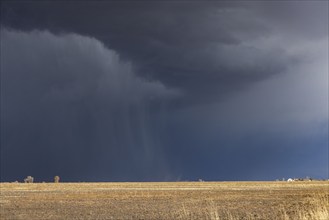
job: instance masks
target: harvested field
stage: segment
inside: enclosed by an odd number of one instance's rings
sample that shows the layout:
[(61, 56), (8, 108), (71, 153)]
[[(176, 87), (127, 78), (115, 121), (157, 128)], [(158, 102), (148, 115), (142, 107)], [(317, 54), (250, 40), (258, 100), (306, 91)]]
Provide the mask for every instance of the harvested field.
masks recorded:
[(311, 181), (309, 182), (170, 182), (148, 183), (37, 183), (30, 184), (16, 183), (1, 183), (1, 196), (0, 200), (1, 210), (1, 219), (107, 219), (286, 219), (327, 219), (329, 215), (329, 181)]

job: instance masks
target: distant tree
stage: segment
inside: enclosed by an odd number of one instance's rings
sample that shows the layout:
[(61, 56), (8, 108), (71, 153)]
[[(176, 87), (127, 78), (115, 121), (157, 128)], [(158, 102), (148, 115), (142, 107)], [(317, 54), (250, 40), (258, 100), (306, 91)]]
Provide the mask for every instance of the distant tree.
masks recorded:
[(54, 178), (54, 182), (57, 183), (59, 183), (60, 179), (60, 177), (59, 176), (55, 176)]
[(27, 176), (24, 180), (25, 183), (33, 183), (34, 182), (34, 178), (31, 176)]

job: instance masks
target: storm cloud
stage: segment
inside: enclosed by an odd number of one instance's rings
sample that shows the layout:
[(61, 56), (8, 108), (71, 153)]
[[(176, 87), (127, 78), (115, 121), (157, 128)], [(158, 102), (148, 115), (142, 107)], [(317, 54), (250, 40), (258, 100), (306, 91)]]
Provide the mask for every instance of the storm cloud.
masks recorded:
[(310, 176), (321, 178), (328, 178), (328, 1), (281, 2), (275, 1), (204, 2), (200, 1), (163, 1), (57, 2), (53, 1), (35, 2), (3, 2), (1, 11), (1, 180), (10, 180), (30, 174), (43, 179), (59, 174), (68, 181), (149, 180), (205, 179), (218, 180), (244, 180)]
[[(103, 2), (96, 4), (89, 2), (79, 3), (79, 10), (76, 10), (77, 4), (73, 2), (64, 5), (60, 3), (48, 2), (37, 4), (24, 4), (16, 3), (5, 5), (3, 10), (4, 24), (9, 23), (14, 27), (30, 30), (37, 26), (42, 29), (46, 28), (56, 32), (76, 32), (95, 37), (120, 53), (122, 57), (131, 61), (136, 67), (137, 74), (147, 78), (161, 80), (164, 84), (186, 90), (187, 96), (183, 103), (203, 102), (205, 97), (209, 100), (218, 99), (218, 94), (235, 91), (260, 80), (281, 73), (291, 62), (296, 61), (297, 58), (286, 53), (284, 45), (277, 44), (270, 47), (254, 44), (250, 45), (252, 41), (264, 41), (282, 30), (270, 29), (269, 25), (274, 26), (276, 19), (271, 19), (266, 23), (261, 15), (266, 8), (253, 7), (249, 8), (236, 4), (209, 2), (211, 3), (193, 2), (186, 3), (180, 2), (159, 2), (155, 3), (145, 2), (129, 2), (124, 3), (112, 2)], [(64, 10), (65, 13), (58, 14), (58, 10)], [(315, 20), (310, 26), (319, 21)], [(50, 19), (43, 19), (50, 16)], [(288, 8), (293, 9), (292, 5)]]
[[(1, 37), (1, 53), (6, 55), (1, 57), (2, 85), (1, 102), (1, 119), (3, 128), (2, 149), (6, 157), (1, 158), (4, 163), (8, 163), (17, 172), (31, 172), (39, 166), (47, 166), (49, 173), (68, 171), (81, 172), (86, 172), (90, 166), (94, 168), (99, 166), (99, 172), (105, 169), (111, 176), (111, 171), (114, 167), (124, 173), (124, 169), (135, 169), (138, 165), (142, 173), (148, 171), (151, 166), (164, 166), (159, 159), (158, 150), (155, 145), (157, 133), (161, 125), (159, 113), (168, 100), (175, 98), (180, 93), (166, 87), (159, 82), (150, 82), (136, 76), (130, 63), (122, 61), (116, 52), (107, 48), (97, 40), (75, 34), (55, 35), (45, 31), (22, 32), (2, 30)], [(24, 164), (17, 164), (17, 161), (25, 161)], [(136, 176), (143, 174), (136, 172)]]

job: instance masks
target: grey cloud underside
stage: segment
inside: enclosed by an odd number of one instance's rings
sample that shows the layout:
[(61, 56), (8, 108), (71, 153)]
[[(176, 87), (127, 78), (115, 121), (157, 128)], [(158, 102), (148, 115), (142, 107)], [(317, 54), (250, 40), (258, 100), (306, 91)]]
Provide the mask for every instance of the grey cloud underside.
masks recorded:
[[(74, 32), (95, 37), (105, 43), (108, 47), (118, 51), (123, 58), (133, 62), (138, 74), (149, 79), (156, 79), (171, 87), (176, 87), (186, 91), (187, 98), (183, 101), (189, 103), (200, 102), (215, 100), (228, 92), (236, 91), (260, 80), (282, 73), (290, 63), (299, 61), (299, 57), (288, 54), (285, 50), (285, 45), (275, 45), (275, 49), (254, 45), (248, 45), (249, 40), (266, 38), (283, 30), (281, 26), (275, 30), (276, 22), (285, 23), (297, 23), (293, 20), (301, 17), (295, 9), (295, 5), (288, 4), (284, 7), (276, 4), (272, 5), (261, 4), (256, 7), (251, 4), (218, 3), (214, 2), (191, 2), (187, 4), (183, 2), (159, 2), (155, 3), (147, 2), (126, 3), (112, 2), (103, 2), (96, 4), (89, 2), (64, 4), (51, 2), (30, 4), (15, 3), (6, 5), (3, 10), (4, 25), (28, 30), (36, 28), (41, 29), (48, 29), (55, 32)], [(307, 15), (309, 11), (305, 10), (307, 31), (315, 25), (321, 26), (315, 30), (322, 30), (321, 22), (322, 17), (312, 16), (310, 23)], [(267, 18), (263, 19), (262, 14), (274, 8), (275, 10)], [(288, 22), (282, 21), (280, 15), (274, 13), (283, 13)], [(285, 29), (289, 29), (289, 25), (285, 25)]]

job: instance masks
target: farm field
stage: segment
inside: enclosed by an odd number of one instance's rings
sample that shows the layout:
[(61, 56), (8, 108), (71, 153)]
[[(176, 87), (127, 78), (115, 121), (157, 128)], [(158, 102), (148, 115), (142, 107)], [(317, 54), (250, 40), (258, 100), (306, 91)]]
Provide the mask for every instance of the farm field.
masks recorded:
[(1, 219), (5, 220), (10, 219), (97, 219), (226, 219), (316, 219), (327, 219), (329, 215), (329, 181), (311, 181), (309, 182), (187, 182), (119, 183), (0, 183), (1, 189), (0, 206)]

